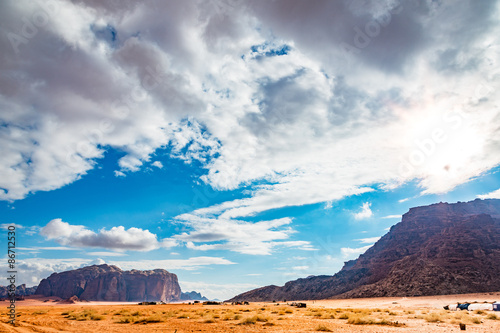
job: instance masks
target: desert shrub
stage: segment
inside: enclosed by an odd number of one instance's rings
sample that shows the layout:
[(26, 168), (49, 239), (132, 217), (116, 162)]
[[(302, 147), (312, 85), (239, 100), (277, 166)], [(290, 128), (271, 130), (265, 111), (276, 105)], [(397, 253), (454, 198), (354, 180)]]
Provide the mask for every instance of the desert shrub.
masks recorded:
[(255, 319), (255, 315), (254, 317), (248, 317), (244, 319), (239, 323), (242, 325), (247, 325), (254, 324), (258, 321)]
[(43, 310), (39, 311), (36, 311), (31, 314), (33, 315), (40, 315), (45, 314), (49, 311), (47, 310)]
[(90, 317), (91, 320), (98, 321), (105, 319), (105, 316), (98, 314), (92, 314)]
[(161, 316), (157, 314), (155, 314), (148, 317), (141, 319), (137, 320), (136, 323), (157, 323), (165, 321), (165, 319)]
[(135, 318), (131, 316), (124, 316), (120, 318), (117, 322), (118, 323), (133, 323), (135, 322)]
[(499, 320), (500, 318), (499, 318), (494, 314), (489, 314), (487, 317), (487, 319), (495, 320)]
[(481, 322), (480, 318), (475, 317), (473, 318), (472, 319), (472, 323), (477, 324), (481, 324)]
[(318, 331), (327, 332), (331, 332), (333, 331), (324, 325), (318, 325), (316, 329), (314, 330)]
[(428, 322), (432, 322), (430, 323), (439, 322), (443, 322), (443, 319), (441, 317), (438, 313), (432, 313), (427, 315), (423, 318)]
[(337, 318), (342, 319), (349, 319), (349, 314), (347, 313), (343, 313)]
[(263, 316), (257, 315), (255, 315), (244, 319), (239, 323), (243, 325), (254, 324), (257, 322), (268, 322), (269, 320), (269, 318)]

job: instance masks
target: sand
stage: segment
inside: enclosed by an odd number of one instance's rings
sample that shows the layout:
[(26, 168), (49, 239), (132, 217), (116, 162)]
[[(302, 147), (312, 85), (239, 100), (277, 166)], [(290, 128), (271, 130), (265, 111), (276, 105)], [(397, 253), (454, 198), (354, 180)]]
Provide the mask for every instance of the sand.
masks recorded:
[(444, 305), (460, 302), (485, 302), (500, 301), (500, 293), (494, 293), (421, 297), (305, 301), (307, 308), (296, 308), (284, 303), (278, 304), (259, 302), (245, 306), (237, 305), (201, 305), (175, 304), (144, 306), (133, 303), (93, 302), (81, 302), (73, 304), (60, 304), (58, 298), (35, 296), (16, 303), (18, 316), (16, 327), (8, 324), (7, 309), (8, 302), (1, 302), (0, 332), (122, 332), (126, 331), (141, 332), (315, 332), (322, 331), (349, 332), (460, 332), (459, 323), (465, 323), (467, 332), (500, 332), (500, 312), (486, 311), (482, 312), (454, 311), (442, 310)]

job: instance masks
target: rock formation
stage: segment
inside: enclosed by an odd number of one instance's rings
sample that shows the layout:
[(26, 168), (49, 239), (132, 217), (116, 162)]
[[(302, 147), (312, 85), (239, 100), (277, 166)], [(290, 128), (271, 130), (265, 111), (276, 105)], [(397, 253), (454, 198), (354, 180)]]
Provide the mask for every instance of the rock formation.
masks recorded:
[(315, 276), (288, 282), (282, 287), (272, 285), (253, 290), (234, 297), (229, 301), (296, 300), (336, 298), (392, 296), (415, 296), (464, 293), (487, 292), (500, 290), (500, 199), (477, 200), (465, 203), (459, 202), (455, 204), (441, 203), (428, 206), (412, 208), (403, 217), (401, 222), (393, 226), (389, 232), (356, 260), (346, 262), (342, 270), (333, 276)]
[[(36, 286), (32, 287), (26, 287), (26, 285), (25, 284), (21, 284), (16, 287), (15, 295), (18, 296), (29, 296), (35, 294), (36, 289), (37, 287)], [(4, 298), (8, 297), (9, 291), (7, 286), (0, 286), (0, 298)]]
[(201, 295), (202, 294), (195, 291), (190, 291), (192, 292), (182, 292), (181, 295), (180, 299), (183, 300), (196, 300), (203, 301), (207, 301), (209, 300), (205, 297)]
[(74, 270), (58, 273), (54, 273), (47, 278), (42, 280), (37, 288), (36, 293), (46, 296), (56, 296), (66, 299), (76, 295), (80, 300), (108, 301), (175, 301), (180, 300), (181, 291), (178, 283), (177, 276), (162, 269), (157, 269), (149, 271), (141, 271), (137, 270), (123, 271), (119, 268), (111, 265), (104, 264), (90, 266)]

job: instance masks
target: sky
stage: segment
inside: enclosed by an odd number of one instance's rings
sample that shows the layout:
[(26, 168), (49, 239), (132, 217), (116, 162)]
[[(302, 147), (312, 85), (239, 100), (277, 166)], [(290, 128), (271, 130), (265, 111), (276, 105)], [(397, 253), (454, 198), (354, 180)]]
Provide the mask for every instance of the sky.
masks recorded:
[(439, 202), (469, 201), (478, 198), (500, 198), (500, 30), (498, 1), (231, 0), (145, 1), (16, 0), (0, 2), (0, 223), (5, 234), (0, 241), (2, 248), (7, 249), (7, 226), (16, 225), (18, 282), (33, 286), (50, 274), (93, 264), (114, 264), (125, 270), (163, 268), (177, 275), (183, 291), (195, 290), (210, 298), (226, 299), (250, 289), (312, 275), (334, 275), (347, 260), (355, 259), (390, 229), (409, 208)]

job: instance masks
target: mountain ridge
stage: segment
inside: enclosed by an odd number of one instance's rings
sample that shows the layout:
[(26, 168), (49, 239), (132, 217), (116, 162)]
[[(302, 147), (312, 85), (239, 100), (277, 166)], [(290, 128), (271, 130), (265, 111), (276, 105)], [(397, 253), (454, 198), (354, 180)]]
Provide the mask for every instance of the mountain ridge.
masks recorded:
[(348, 261), (339, 272), (331, 276), (326, 275), (309, 277), (287, 282), (284, 286), (280, 287), (274, 285), (258, 288), (233, 297), (230, 301), (296, 300), (315, 299), (390, 296), (419, 296), (440, 294), (496, 291), (500, 290), (500, 199), (476, 200), (470, 202), (440, 203), (412, 208), (402, 217), (402, 221), (395, 225), (369, 249), (355, 260)]

